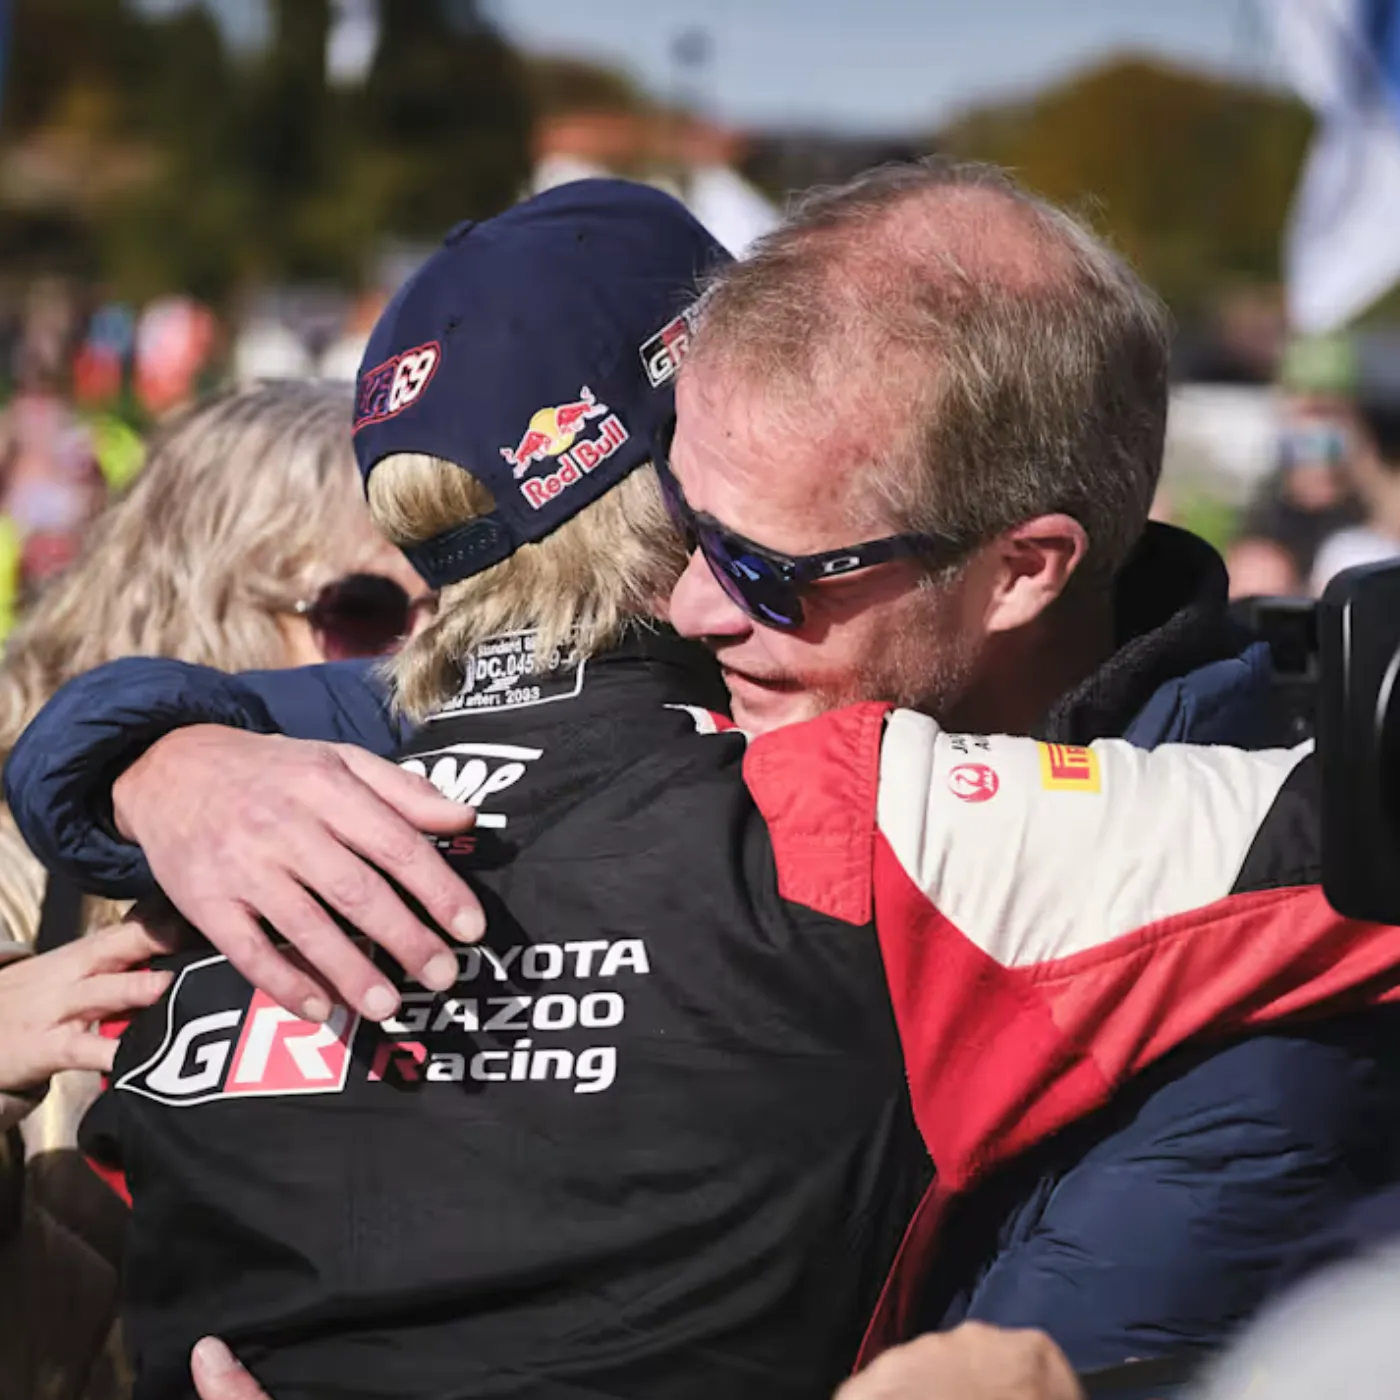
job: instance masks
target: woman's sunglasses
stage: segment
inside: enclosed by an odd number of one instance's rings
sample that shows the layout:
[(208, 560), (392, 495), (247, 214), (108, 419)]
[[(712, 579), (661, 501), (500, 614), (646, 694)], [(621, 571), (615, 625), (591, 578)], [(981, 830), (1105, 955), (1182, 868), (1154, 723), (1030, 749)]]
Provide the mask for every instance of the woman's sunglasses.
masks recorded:
[(966, 551), (964, 546), (948, 538), (913, 533), (891, 536), (816, 555), (791, 556), (763, 547), (731, 530), (707, 514), (691, 509), (670, 467), (670, 450), (675, 427), (674, 419), (661, 429), (654, 444), (654, 464), (666, 506), (690, 553), (698, 549), (726, 595), (754, 621), (782, 630), (796, 630), (804, 624), (803, 594), (813, 583), (863, 570), (896, 558), (914, 556), (925, 560), (931, 568), (946, 567)]
[(375, 574), (357, 573), (332, 581), (321, 588), (314, 599), (296, 604), (293, 611), (304, 617), (319, 635), (328, 660), (377, 656), (391, 651), (410, 631), (416, 609), (431, 603), (431, 596), (415, 600), (394, 580)]

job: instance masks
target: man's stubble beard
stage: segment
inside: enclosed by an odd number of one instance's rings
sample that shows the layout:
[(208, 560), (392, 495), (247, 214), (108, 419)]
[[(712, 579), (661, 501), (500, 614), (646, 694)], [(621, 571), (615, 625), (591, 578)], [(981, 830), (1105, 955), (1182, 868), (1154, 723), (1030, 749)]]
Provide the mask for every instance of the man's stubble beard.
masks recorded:
[(882, 657), (862, 668), (848, 684), (815, 691), (823, 711), (865, 701), (877, 701), (925, 713), (942, 724), (957, 707), (976, 671), (982, 648), (976, 641), (962, 635), (957, 625), (953, 582), (926, 581), (917, 595), (917, 602), (893, 633)]

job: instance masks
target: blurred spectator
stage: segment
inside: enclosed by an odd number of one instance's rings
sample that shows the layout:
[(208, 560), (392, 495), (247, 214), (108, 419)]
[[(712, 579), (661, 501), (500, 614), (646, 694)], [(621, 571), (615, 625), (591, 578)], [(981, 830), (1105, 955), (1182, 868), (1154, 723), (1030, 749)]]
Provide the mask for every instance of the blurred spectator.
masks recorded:
[(1400, 556), (1400, 405), (1363, 403), (1358, 409), (1357, 443), (1353, 471), (1357, 489), (1366, 509), (1365, 523), (1334, 532), (1319, 548), (1311, 576), (1311, 590), (1319, 595), (1333, 576), (1348, 568), (1385, 561)]
[(135, 478), (141, 467), (144, 457), (144, 448), (140, 435), (120, 415), (110, 412), (95, 414), (87, 421), (100, 469), (110, 491), (116, 493), (125, 490)]
[(1355, 351), (1348, 341), (1336, 339), (1298, 340), (1288, 349), (1280, 376), (1286, 397), (1282, 408), (1276, 467), (1245, 514), (1239, 536), (1227, 555), (1233, 597), (1301, 594), (1305, 592), (1320, 544), (1337, 531), (1361, 523), (1366, 514), (1354, 487), (1353, 460), (1358, 444), (1353, 400), (1356, 377)]
[(0, 415), (0, 513), (12, 523), (13, 533), (0, 564), (13, 580), (17, 572), (23, 592), (43, 584), (72, 559), (84, 526), (105, 500), (106, 488), (90, 434), (63, 393), (69, 338), (52, 308), (42, 305), (31, 314), (17, 352), (15, 395)]
[[(93, 522), (79, 560), (47, 589), (12, 637), (0, 668), (0, 758), (6, 758), (22, 727), (66, 680), (102, 662), (130, 655), (162, 655), (232, 670), (268, 668), (387, 650), (407, 626), (423, 586), (401, 556), (375, 533), (365, 506), (350, 445), (352, 390), (347, 386), (275, 383), (220, 395), (185, 411), (157, 431), (147, 465), (130, 492)], [(59, 1076), (42, 1107), (25, 1123), (30, 1194), (103, 1253), (116, 1254), (120, 1222), (111, 1217), (115, 1201), (72, 1153), (76, 1123), (97, 1087), (94, 1075)], [(68, 936), (112, 918), (113, 905), (88, 903), (44, 874), (4, 811), (0, 813), (0, 939), (31, 947), (54, 910), (70, 909)]]
[(256, 318), (237, 336), (234, 347), (234, 376), (239, 383), (249, 383), (265, 378), (300, 379), (310, 377), (313, 369), (312, 357), (301, 339), (288, 326), (270, 318)]
[(353, 383), (357, 376), (362, 358), (372, 329), (387, 301), (386, 293), (373, 289), (357, 298), (340, 333), (327, 347), (320, 358), (318, 369), (322, 378)]
[(34, 1106), (49, 1078), (64, 1070), (110, 1068), (116, 1042), (97, 1033), (96, 1020), (152, 1004), (169, 983), (170, 973), (134, 969), (170, 945), (128, 924), (34, 958), (23, 944), (0, 943), (0, 1400), (124, 1400), (131, 1383), (114, 1320), (119, 1277), (112, 1261), (60, 1224), (26, 1189), (22, 1138), (15, 1127)]
[(139, 470), (144, 455), (141, 439), (123, 415), (135, 365), (136, 321), (131, 308), (116, 302), (100, 305), (91, 318), (84, 338), (74, 355), (72, 371), (74, 399), (85, 416), (97, 461), (108, 488), (113, 493), (126, 489)]
[(189, 297), (170, 297), (154, 301), (143, 310), (135, 329), (134, 354), (135, 391), (139, 402), (151, 417), (158, 417), (193, 399), (199, 391), (201, 378), (214, 352), (218, 327), (211, 311)]
[(134, 351), (135, 323), (129, 307), (113, 304), (100, 307), (91, 318), (85, 338), (75, 354), (73, 364), (74, 398), (83, 406), (100, 407), (112, 404), (121, 396), (128, 364)]

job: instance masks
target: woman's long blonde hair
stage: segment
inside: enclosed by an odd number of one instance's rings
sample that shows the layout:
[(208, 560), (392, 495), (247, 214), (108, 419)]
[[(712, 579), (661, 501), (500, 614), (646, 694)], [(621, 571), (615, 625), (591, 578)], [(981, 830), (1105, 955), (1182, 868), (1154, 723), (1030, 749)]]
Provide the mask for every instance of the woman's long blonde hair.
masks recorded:
[[(435, 622), (394, 657), (391, 671), (398, 707), (418, 720), (450, 700), (462, 683), (465, 659), (490, 635), (517, 630), (536, 630), (535, 655), (544, 656), (567, 644), (578, 656), (588, 657), (614, 644), (629, 621), (651, 619), (686, 565), (684, 549), (666, 511), (654, 470), (644, 465), (540, 542), (523, 545), (504, 562), (443, 590)], [(490, 491), (462, 468), (428, 455), (399, 454), (380, 461), (369, 478), (370, 513), (385, 536), (399, 546), (424, 540), (488, 512), (495, 503)]]
[[(233, 671), (283, 665), (286, 645), (278, 618), (315, 593), (317, 586), (349, 568), (373, 536), (360, 493), (350, 440), (352, 392), (348, 385), (275, 381), (218, 394), (180, 413), (153, 434), (144, 468), (128, 492), (105, 509), (90, 525), (77, 561), (46, 589), (7, 643), (0, 667), (0, 763), (5, 760), (23, 728), (61, 685), (97, 665), (129, 655), (160, 655)], [(0, 913), (16, 938), (33, 940), (43, 888), (43, 872), (22, 845), (6, 814), (0, 830)]]

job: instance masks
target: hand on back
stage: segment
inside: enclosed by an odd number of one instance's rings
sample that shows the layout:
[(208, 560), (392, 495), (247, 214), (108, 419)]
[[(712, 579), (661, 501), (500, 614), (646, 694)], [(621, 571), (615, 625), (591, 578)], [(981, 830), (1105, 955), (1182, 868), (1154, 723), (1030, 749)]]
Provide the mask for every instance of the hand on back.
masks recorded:
[(352, 746), (295, 740), (202, 724), (177, 730), (161, 738), (115, 782), (112, 805), (119, 831), (142, 847), (157, 881), (173, 905), (254, 984), (299, 1016), (324, 1021), (332, 1009), (324, 987), (276, 948), (258, 921), (266, 920), (347, 1003), (370, 1019), (381, 1020), (396, 1011), (399, 994), (318, 900), (386, 950), (409, 974), (431, 989), (444, 990), (457, 978), (456, 954), (395, 888), (396, 883), (441, 927), (465, 942), (479, 938), (485, 925), (480, 906), (470, 889), (422, 835), (466, 832), (475, 813), (441, 795), (427, 780)]
[(948, 1332), (929, 1334), (886, 1352), (841, 1387), (835, 1400), (1083, 1400), (1083, 1392), (1063, 1353), (1046, 1334), (1031, 1330), (1007, 1330), (969, 1321)]
[(199, 1400), (270, 1400), (267, 1394), (222, 1341), (212, 1337), (202, 1339), (193, 1349), (191, 1361), (191, 1370)]

